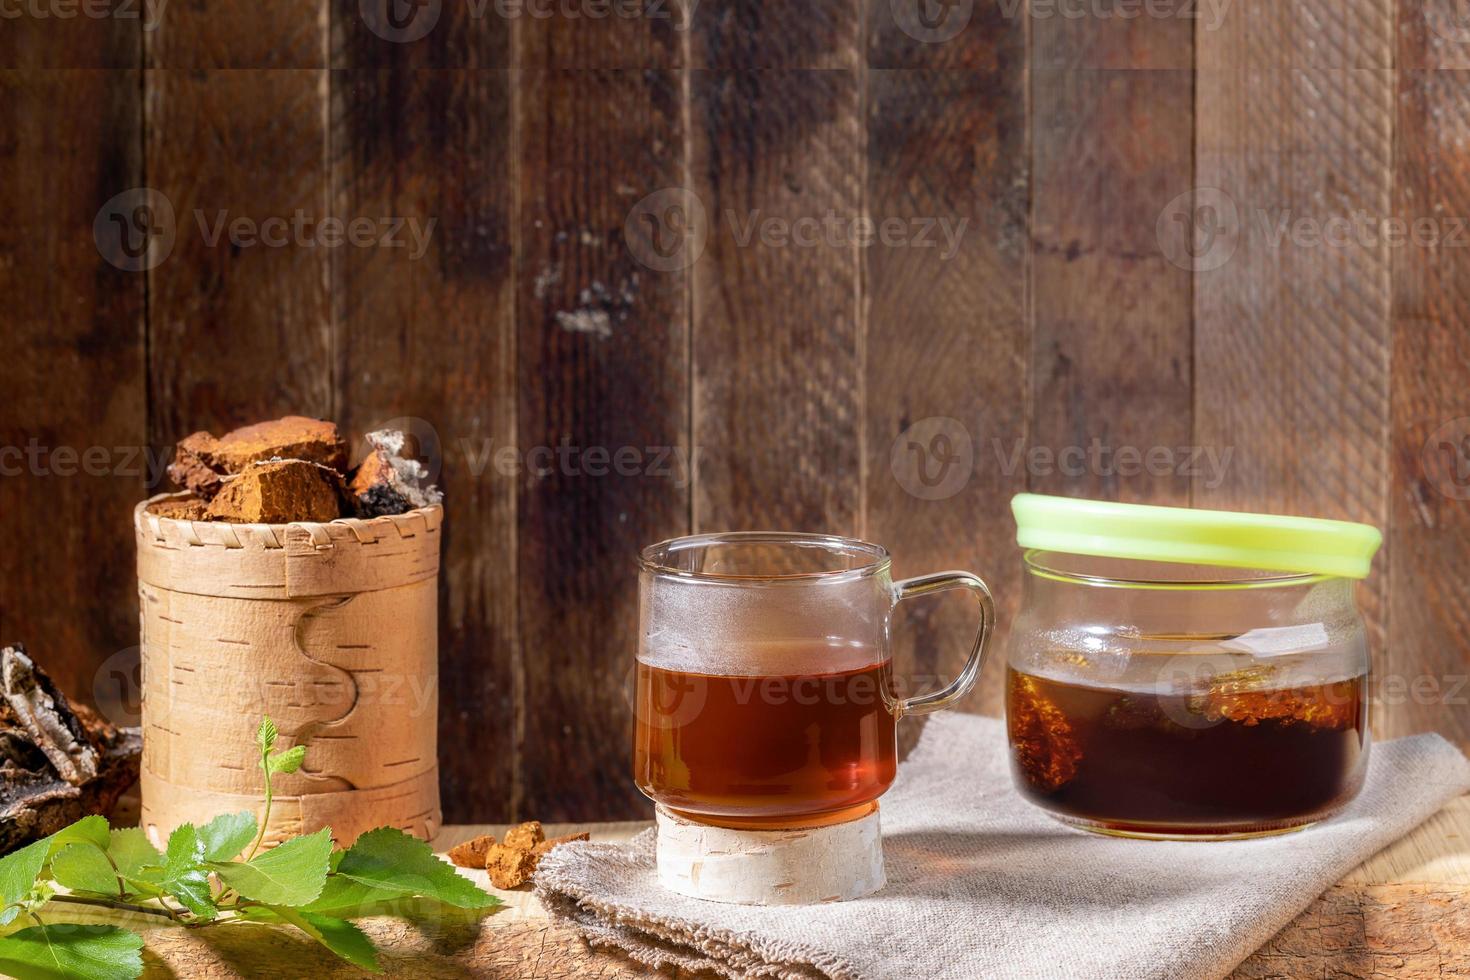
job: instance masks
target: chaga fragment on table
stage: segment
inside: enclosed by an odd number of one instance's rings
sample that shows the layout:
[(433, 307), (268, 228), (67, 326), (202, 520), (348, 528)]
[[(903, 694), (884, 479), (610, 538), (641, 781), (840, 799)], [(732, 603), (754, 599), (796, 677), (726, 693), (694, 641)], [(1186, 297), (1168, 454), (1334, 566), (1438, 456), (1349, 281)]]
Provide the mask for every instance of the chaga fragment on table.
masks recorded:
[(76, 710), (20, 645), (0, 647), (0, 854), (8, 853), (91, 814), (106, 814), (138, 777), (142, 734), (137, 728), (116, 728), (79, 705)]
[(563, 844), (589, 840), (588, 831), (547, 839), (540, 821), (528, 821), (509, 829), (499, 844), (492, 835), (483, 835), (449, 849), (448, 855), (452, 863), (460, 867), (485, 869), (492, 885), (501, 889), (513, 889), (525, 885), (533, 876), (541, 858), (555, 848)]
[(467, 868), (484, 868), (486, 864), (486, 856), (490, 847), (496, 844), (495, 838), (490, 835), (482, 835), (455, 846), (448, 851), (448, 857), (454, 865)]
[(194, 433), (179, 441), (168, 473), (176, 483), (208, 501), (224, 486), (225, 478), (242, 472), (251, 465), (278, 458), (306, 460), (345, 474), (348, 462), (348, 445), (333, 422), (299, 416), (286, 417), (239, 428), (219, 438), (203, 431)]

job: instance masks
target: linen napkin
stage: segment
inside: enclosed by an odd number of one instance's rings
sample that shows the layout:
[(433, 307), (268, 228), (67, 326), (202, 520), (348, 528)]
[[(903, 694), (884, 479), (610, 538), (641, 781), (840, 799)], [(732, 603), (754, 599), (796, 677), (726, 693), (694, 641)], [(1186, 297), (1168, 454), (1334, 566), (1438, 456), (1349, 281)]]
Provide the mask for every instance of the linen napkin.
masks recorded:
[(1330, 821), (1293, 835), (1235, 842), (1159, 842), (1115, 839), (1068, 829), (1029, 805), (1013, 791), (1001, 721), (947, 714), (932, 719), (881, 807), (888, 886), (868, 899), (812, 906), (764, 908), (707, 903), (666, 892), (655, 879), (653, 830), (625, 844), (571, 844), (549, 853), (541, 862), (536, 887), (551, 914), (572, 921), (591, 943), (617, 946), (644, 964), (711, 969), (732, 977), (845, 978), (1122, 978), (1223, 977), (1348, 872), (1470, 788), (1470, 761), (1438, 735), (1417, 736), (1373, 745), (1365, 788), (1349, 807)]

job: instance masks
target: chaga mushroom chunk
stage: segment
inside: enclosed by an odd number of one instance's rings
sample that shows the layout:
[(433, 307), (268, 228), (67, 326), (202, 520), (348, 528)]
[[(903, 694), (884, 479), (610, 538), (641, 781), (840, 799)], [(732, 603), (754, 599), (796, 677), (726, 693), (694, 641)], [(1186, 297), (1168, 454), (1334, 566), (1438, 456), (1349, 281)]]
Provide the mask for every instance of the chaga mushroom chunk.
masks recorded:
[(298, 459), (320, 464), (341, 474), (347, 472), (348, 446), (334, 423), (300, 416), (287, 416), (283, 418), (238, 428), (218, 438), (207, 432), (196, 432), (179, 441), (175, 450), (175, 458), (168, 471), (171, 478), (180, 486), (209, 501), (219, 491), (226, 477), (241, 473), (250, 465), (276, 459)]
[(274, 460), (269, 462), (250, 465), (241, 473), (228, 479), (207, 507), (206, 515), (209, 519), (234, 522), (279, 524), (300, 521), (329, 522), (341, 516), (340, 476), (331, 469), (306, 460)]
[(403, 432), (395, 430), (380, 430), (366, 434), (366, 438), (372, 449), (352, 474), (348, 486), (348, 495), (358, 517), (365, 518), (397, 514), (441, 503), (442, 495), (435, 486), (427, 485), (428, 471), (419, 461), (403, 454), (406, 438)]

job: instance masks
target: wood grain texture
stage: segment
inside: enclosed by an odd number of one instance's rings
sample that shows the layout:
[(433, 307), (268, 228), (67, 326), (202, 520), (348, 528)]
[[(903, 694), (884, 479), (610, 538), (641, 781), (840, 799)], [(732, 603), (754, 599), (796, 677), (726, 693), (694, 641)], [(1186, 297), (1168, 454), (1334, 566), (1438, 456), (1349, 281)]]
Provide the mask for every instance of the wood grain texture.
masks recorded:
[[(911, 68), (992, 71), (1002, 67), (1024, 73), (1029, 32), (1025, 4), (983, 3), (924, 4), (910, 0), (867, 0), (864, 8), (866, 39), (865, 59), (869, 68)], [(1025, 94), (1014, 111), (1025, 112)]]
[[(149, 70), (146, 74), (148, 184), (172, 203), (176, 236), (170, 256), (149, 273), (149, 378), (151, 439), (165, 453), (179, 437), (199, 429), (221, 430), (289, 413), (329, 417), (333, 411), (330, 249), (313, 244), (321, 222), (331, 215), (327, 143), (327, 71), (270, 69), (231, 71)], [(167, 26), (160, 33), (160, 44), (208, 43), (169, 38)], [(232, 236), (231, 223), (244, 220), (246, 234)]]
[[(861, 523), (860, 439), (862, 422), (859, 255), (849, 233), (861, 207), (860, 77), (856, 67), (824, 70), (697, 71), (690, 80), (693, 188), (708, 216), (708, 241), (693, 271), (693, 430), (701, 461), (695, 490), (694, 525), (701, 530), (767, 529), (857, 534)], [(827, 39), (850, 66), (857, 57), (855, 32)]]
[[(331, 65), (335, 68), (377, 68), (403, 70), (409, 68), (474, 69), (511, 67), (514, 49), (511, 38), (518, 20), (497, 14), (499, 9), (511, 10), (511, 3), (429, 0), (417, 4), (392, 7), (399, 0), (331, 0)], [(503, 135), (508, 135), (510, 128), (507, 121)]]
[(702, 531), (760, 528), (857, 534), (860, 529), (861, 358), (858, 251), (846, 235), (811, 232), (812, 224), (830, 216), (844, 231), (861, 211), (862, 136), (859, 24), (856, 2), (839, 2), (706, 5), (692, 21), (689, 93), (691, 187), (707, 214), (708, 237), (692, 276), (693, 388), (692, 429), (701, 462), (694, 491), (693, 526)]
[(141, 6), (155, 12), (150, 21), (157, 27), (144, 33), (149, 68), (192, 69), (291, 69), (324, 68), (328, 65), (328, 47), (332, 0), (257, 0), (247, 5), (199, 0), (137, 0)]
[[(866, 74), (867, 175), (865, 212), (876, 223), (892, 220), (930, 222), (932, 246), (874, 244), (863, 249), (865, 308), (865, 537), (884, 544), (895, 554), (895, 576), (908, 576), (948, 568), (967, 568), (983, 575), (995, 595), (1002, 625), (1013, 619), (1019, 594), (1019, 563), (1011, 560), (1009, 498), (1027, 487), (1024, 470), (1004, 465), (1011, 447), (1025, 442), (1030, 344), (1026, 294), (1028, 196), (1025, 25), (984, 4), (961, 35), (944, 43), (922, 44), (898, 28), (886, 3), (867, 44), (870, 64), (916, 60), (933, 68), (870, 68)], [(894, 629), (896, 676), (913, 676), (915, 688), (935, 688), (959, 671), (978, 617), (973, 603), (950, 596), (901, 606)], [(979, 690), (966, 706), (999, 712), (1005, 630), (994, 635)], [(918, 726), (903, 725), (906, 740)]]
[(587, 71), (598, 69), (678, 69), (688, 64), (688, 29), (696, 20), (710, 15), (700, 13), (701, 0), (625, 0), (621, 3), (600, 4), (594, 0), (563, 0), (556, 4), (506, 4), (508, 10), (521, 9), (512, 19), (516, 40), (517, 64), (531, 70), (556, 69)]
[(1327, 892), (1289, 926), (1249, 958), (1232, 975), (1235, 980), (1335, 977), (1365, 978), (1392, 977), (1402, 980), (1438, 980), (1470, 973), (1470, 906), (1465, 889), (1408, 884), (1352, 888), (1338, 887)]
[(1391, 498), (1393, 575), (1388, 587), (1390, 632), (1384, 673), (1400, 686), (1382, 691), (1385, 702), (1378, 729), (1388, 736), (1435, 729), (1465, 747), (1470, 745), (1470, 672), (1465, 639), (1470, 633), (1470, 365), (1464, 350), (1470, 335), (1470, 235), (1464, 228), (1470, 213), (1470, 176), (1465, 149), (1470, 137), (1470, 73), (1460, 70), (1470, 66), (1470, 22), (1449, 20), (1453, 5), (1426, 0), (1401, 5), (1398, 59), (1404, 67), (1397, 78), (1395, 217), (1427, 225), (1428, 235), (1394, 250)]
[(1192, 324), (1190, 276), (1162, 253), (1156, 231), (1159, 214), (1193, 183), (1193, 22), (1179, 18), (1094, 16), (1075, 18), (1055, 16), (1032, 20), (1032, 357), (1030, 449), (1035, 453), (1024, 460), (1032, 490), (1140, 502), (1188, 504), (1189, 479), (1178, 471), (1178, 450), (1191, 444)]
[[(333, 212), (344, 217), (403, 220), (402, 247), (345, 248), (332, 262), (338, 422), (356, 435), (401, 420), (444, 492), (452, 518), (443, 525), (439, 610), (439, 736), (441, 746), (514, 745), (521, 664), (517, 640), (516, 545), (516, 472), (495, 462), (495, 453), (516, 444), (515, 284), (512, 246), (517, 230), (511, 75), (499, 70), (435, 70), (413, 67), (416, 61), (445, 59), (494, 64), (510, 61), (510, 31), (498, 18), (499, 34), (463, 34), (444, 22), (418, 45), (392, 44), (363, 31), (355, 2), (339, 5), (334, 50), (339, 69), (332, 73)], [(450, 820), (483, 813), (510, 815), (518, 802), (517, 757), (513, 751), (484, 752), (442, 751), (443, 801)]]
[(630, 780), (632, 671), (637, 625), (635, 562), (640, 547), (687, 531), (689, 482), (687, 275), (681, 270), (659, 271), (640, 262), (642, 239), (624, 234), (636, 206), (649, 195), (686, 181), (680, 74), (666, 71), (559, 71), (539, 64), (544, 38), (523, 51), (517, 99), (520, 211), (516, 276), (519, 451), (527, 465), (520, 475), (518, 571), (524, 687), (517, 692), (522, 814), (550, 820), (642, 812), (642, 800)]
[[(0, 507), (8, 543), (0, 552), (0, 643), (25, 642), (62, 689), (90, 697), (99, 667), (115, 653), (138, 645), (130, 542), (120, 533), (131, 505), (148, 485), (144, 359), (144, 273), (111, 264), (104, 253), (127, 264), (117, 229), (107, 219), (108, 212), (130, 217), (132, 207), (110, 208), (107, 202), (141, 184), (142, 158), (136, 129), (141, 113), (136, 57), (131, 70), (0, 70), (0, 212), (0, 295), (5, 296), (5, 356), (0, 365)], [(71, 50), (82, 62), (102, 52), (77, 48)]]
[(1470, 890), (1470, 796), (1463, 796), (1454, 800), (1412, 832), (1376, 854), (1344, 879), (1342, 885), (1361, 887), (1415, 883), (1439, 886), (1456, 886)]
[[(1294, 0), (1239, 4), (1218, 31), (1199, 31), (1198, 164), (1196, 205), (1216, 208), (1216, 219), (1235, 229), (1215, 237), (1206, 270), (1196, 276), (1196, 442), (1234, 451), (1226, 477), (1215, 487), (1195, 481), (1196, 505), (1359, 520), (1383, 528), (1388, 526), (1391, 322), (1390, 251), (1375, 226), (1391, 213), (1394, 117), (1392, 4), (1386, 0)], [(1382, 651), (1386, 634), (1389, 554), (1384, 554), (1360, 595), (1375, 650)]]
[[(728, 0), (717, 4), (699, 1), (688, 20), (692, 67), (736, 71), (777, 68), (792, 69), (852, 69), (858, 65), (861, 22), (858, 0)], [(775, 89), (777, 104), (785, 89)]]
[[(1365, 889), (1333, 889), (1231, 974), (1232, 980), (1318, 980), (1323, 977), (1394, 977), (1403, 980), (1440, 980), (1470, 971), (1470, 922), (1464, 890), (1421, 885), (1392, 885)], [(371, 939), (392, 949), (383, 959), (392, 976), (405, 978), (488, 977), (521, 980), (561, 980), (572, 977), (623, 980), (651, 976), (649, 969), (616, 952), (590, 948), (571, 927), (557, 922), (529, 919), (496, 925), (494, 916), (476, 933), (472, 926), (447, 924), (424, 930), (388, 919), (371, 919), (364, 928)], [(179, 976), (294, 978), (306, 975), (328, 980), (362, 975), (309, 941), (272, 927), (247, 927), (206, 936), (197, 931), (168, 930), (138, 925), (147, 930), (146, 979)], [(718, 975), (667, 969), (652, 976), (713, 980)]]
[[(1446, 873), (1447, 864), (1409, 865), (1388, 874), (1382, 860), (1387, 854), (1463, 855), (1463, 843), (1470, 835), (1470, 798), (1460, 799), (1318, 899), (1299, 917), (1234, 971), (1232, 980), (1319, 980), (1324, 977), (1397, 977), (1415, 980), (1463, 975), (1470, 946), (1470, 874), (1462, 863)], [(483, 919), (411, 902), (401, 908), (407, 919), (373, 916), (357, 922), (382, 951), (385, 970), (393, 977), (500, 977), (533, 980), (592, 977), (607, 980), (650, 976), (649, 970), (615, 951), (591, 949), (568, 924), (550, 920), (530, 890), (496, 891), (506, 906)], [(185, 930), (156, 927), (145, 917), (66, 909), (67, 920), (112, 923), (146, 934), (145, 977), (193, 976), (293, 978), (306, 975), (331, 980), (361, 975), (322, 949), (279, 927), (255, 926), (218, 930)], [(623, 842), (652, 825), (644, 822), (547, 826), (548, 836), (590, 830), (596, 841)], [(482, 833), (503, 834), (506, 825), (447, 826), (432, 844), (438, 853)], [(666, 970), (657, 976), (713, 979), (714, 974)], [(461, 871), (485, 886), (484, 871)]]
[[(13, 68), (40, 69), (112, 69), (121, 73), (112, 79), (120, 92), (128, 74), (138, 71), (143, 33), (157, 27), (161, 14), (159, 0), (139, 0), (112, 4), (73, 5), (42, 3), (17, 3), (6, 6), (0, 18), (0, 69)], [(93, 125), (136, 131), (140, 118), (137, 95), (129, 92), (131, 104), (105, 100), (92, 104), (103, 111)], [(11, 128), (10, 133), (19, 137), (22, 132)]]
[[(479, 922), (464, 913), (411, 909), (408, 920), (375, 917), (358, 923), (379, 950), (384, 973), (398, 980), (627, 980), (656, 976), (672, 980), (695, 978), (713, 980), (713, 976), (670, 969), (653, 973), (625, 956), (590, 948), (570, 927), (544, 919), (497, 922), (499, 914)], [(298, 980), (307, 976), (321, 980), (346, 980), (363, 977), (363, 971), (343, 961), (302, 934), (275, 927), (225, 929), (206, 936), (195, 930), (159, 928), (140, 915), (123, 923), (145, 936), (143, 980), (171, 980), (176, 977), (247, 978), (254, 980)], [(103, 918), (64, 914), (68, 922), (101, 922)], [(108, 923), (124, 922), (119, 916), (106, 917)]]

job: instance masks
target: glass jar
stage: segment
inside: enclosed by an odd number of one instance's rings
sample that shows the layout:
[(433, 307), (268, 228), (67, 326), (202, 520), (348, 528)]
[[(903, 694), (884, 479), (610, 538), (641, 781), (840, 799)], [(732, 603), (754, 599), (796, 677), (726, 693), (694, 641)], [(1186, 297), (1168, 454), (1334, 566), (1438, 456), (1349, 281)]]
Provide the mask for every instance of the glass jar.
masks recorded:
[[(633, 775), (640, 790), (657, 803), (689, 820), (730, 827), (779, 828), (849, 820), (867, 813), (896, 777), (897, 719), (950, 707), (973, 687), (994, 617), (990, 593), (981, 579), (967, 572), (946, 572), (893, 582), (888, 551), (875, 544), (827, 535), (737, 532), (678, 538), (649, 547), (641, 553)], [(900, 600), (949, 590), (971, 591), (980, 600), (981, 621), (962, 672), (941, 691), (905, 699), (892, 692), (889, 619)]]
[(1354, 597), (1354, 580), (1365, 575), (1381, 537), (1375, 528), (1343, 522), (1117, 504), (1022, 495), (1013, 502), (1026, 564), (1022, 607), (1009, 644), (1006, 692), (1008, 738), (1015, 783), (1026, 798), (1066, 824), (1113, 835), (1173, 839), (1225, 839), (1287, 832), (1329, 817), (1353, 798), (1362, 784), (1369, 746), (1365, 696), (1370, 657), (1364, 625)]

